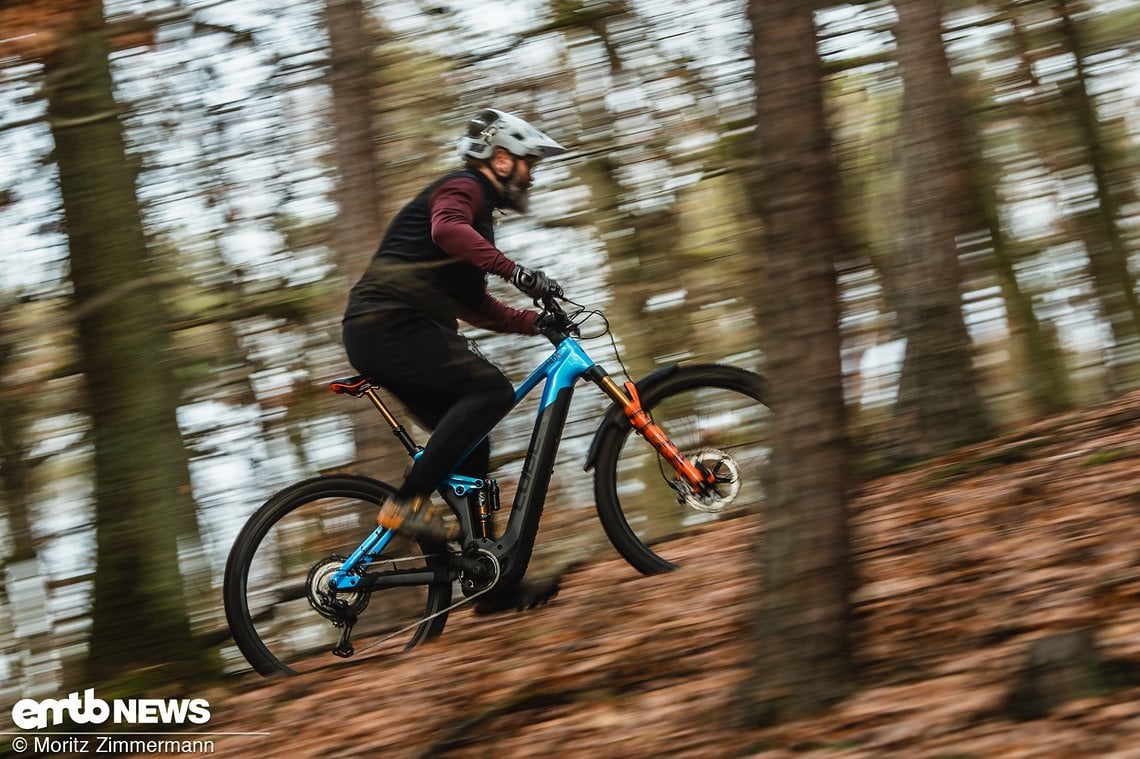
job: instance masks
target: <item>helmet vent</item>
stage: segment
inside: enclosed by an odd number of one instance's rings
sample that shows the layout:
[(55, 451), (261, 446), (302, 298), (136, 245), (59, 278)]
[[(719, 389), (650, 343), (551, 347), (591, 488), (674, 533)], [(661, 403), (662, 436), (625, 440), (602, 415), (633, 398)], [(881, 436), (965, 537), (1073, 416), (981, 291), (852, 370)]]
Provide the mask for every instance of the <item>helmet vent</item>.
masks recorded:
[(479, 137), (498, 118), (498, 114), (492, 110), (484, 110), (471, 119), (468, 124), (467, 133), (467, 137)]

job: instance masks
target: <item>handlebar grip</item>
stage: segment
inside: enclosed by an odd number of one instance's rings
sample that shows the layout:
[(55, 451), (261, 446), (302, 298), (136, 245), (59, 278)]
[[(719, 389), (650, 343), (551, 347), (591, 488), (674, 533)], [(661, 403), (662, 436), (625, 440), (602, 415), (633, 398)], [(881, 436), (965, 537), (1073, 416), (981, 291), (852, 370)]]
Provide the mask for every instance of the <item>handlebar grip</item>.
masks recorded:
[(543, 310), (550, 313), (564, 315), (565, 312), (557, 301), (557, 298), (562, 297), (563, 293), (560, 287), (557, 287), (548, 292), (535, 301), (537, 305), (541, 306)]

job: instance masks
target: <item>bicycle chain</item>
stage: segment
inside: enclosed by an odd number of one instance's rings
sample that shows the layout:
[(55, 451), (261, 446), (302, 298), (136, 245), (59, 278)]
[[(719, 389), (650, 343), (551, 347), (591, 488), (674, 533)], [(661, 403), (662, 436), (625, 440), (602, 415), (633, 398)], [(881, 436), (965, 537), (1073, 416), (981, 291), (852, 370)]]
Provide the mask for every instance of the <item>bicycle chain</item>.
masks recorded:
[[(488, 552), (484, 554), (492, 560), (494, 569), (494, 578), (481, 590), (463, 598), (447, 607), (424, 617), (392, 632), (379, 639), (372, 642), (357, 651), (358, 654), (363, 653), (405, 632), (450, 612), (477, 599), (482, 595), (494, 589), (500, 576), (501, 570), (498, 560), (493, 554)], [(393, 559), (384, 559), (384, 562), (397, 563), (432, 558), (436, 555), (422, 555), (418, 556), (400, 557)]]

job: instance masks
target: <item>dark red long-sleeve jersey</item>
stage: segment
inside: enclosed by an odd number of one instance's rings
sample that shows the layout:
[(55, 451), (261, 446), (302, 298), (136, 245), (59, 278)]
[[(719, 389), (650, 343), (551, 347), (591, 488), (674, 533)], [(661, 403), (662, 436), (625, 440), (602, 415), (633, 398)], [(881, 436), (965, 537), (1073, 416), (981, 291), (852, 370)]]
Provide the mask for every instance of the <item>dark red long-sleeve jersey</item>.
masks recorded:
[(486, 274), (494, 274), (508, 280), (517, 265), (494, 246), (493, 213), (499, 195), (489, 179), (473, 169), (451, 174), (429, 185), (399, 213), (388, 228), (370, 267), (351, 292), (346, 318), (377, 310), (393, 296), (413, 305), (444, 324), (454, 326), (456, 318), (495, 331), (535, 334), (536, 311), (515, 309), (493, 297), (486, 288)]

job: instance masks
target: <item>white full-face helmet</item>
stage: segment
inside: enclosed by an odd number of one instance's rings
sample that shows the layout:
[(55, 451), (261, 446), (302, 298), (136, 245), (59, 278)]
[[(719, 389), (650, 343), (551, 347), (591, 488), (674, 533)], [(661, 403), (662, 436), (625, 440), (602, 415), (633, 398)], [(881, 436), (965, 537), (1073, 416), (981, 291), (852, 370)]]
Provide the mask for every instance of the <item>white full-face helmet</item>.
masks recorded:
[(502, 147), (514, 156), (534, 161), (563, 153), (567, 150), (546, 134), (521, 118), (495, 109), (485, 109), (470, 120), (465, 134), (458, 139), (457, 150), (462, 159), (486, 160), (491, 157), (495, 147)]

